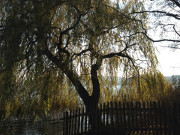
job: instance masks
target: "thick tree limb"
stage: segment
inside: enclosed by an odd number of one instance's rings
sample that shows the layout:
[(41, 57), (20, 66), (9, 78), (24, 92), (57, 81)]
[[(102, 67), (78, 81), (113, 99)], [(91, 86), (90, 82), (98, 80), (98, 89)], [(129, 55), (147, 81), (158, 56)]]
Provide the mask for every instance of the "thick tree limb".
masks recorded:
[(70, 79), (72, 83), (75, 87), (80, 96), (83, 100), (85, 104), (88, 102), (89, 95), (88, 93), (81, 83), (78, 78), (78, 75), (76, 73), (69, 69), (69, 67), (63, 63), (56, 57), (47, 49), (45, 49), (42, 53), (50, 59), (48, 60), (50, 60), (59, 68), (63, 71), (66, 76)]
[(72, 57), (76, 56), (80, 56), (85, 53), (89, 51), (90, 51), (94, 50), (90, 48), (83, 50), (82, 51), (78, 53), (74, 53)]
[(122, 57), (126, 58), (132, 63), (134, 67), (136, 67), (135, 63), (132, 57), (131, 57), (127, 54), (122, 53), (122, 50), (121, 52), (113, 53), (112, 53), (102, 56), (102, 59), (110, 58), (119, 56)]
[(102, 59), (109, 58), (111, 58), (117, 56), (125, 57), (129, 59), (132, 59), (130, 56), (121, 52), (116, 52), (118, 53), (111, 53), (103, 56)]

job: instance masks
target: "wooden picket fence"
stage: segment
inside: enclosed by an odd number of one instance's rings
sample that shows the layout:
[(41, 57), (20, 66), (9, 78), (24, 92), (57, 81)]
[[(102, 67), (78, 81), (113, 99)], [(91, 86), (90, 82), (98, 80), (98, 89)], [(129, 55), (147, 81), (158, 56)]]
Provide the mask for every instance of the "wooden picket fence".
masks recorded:
[[(117, 135), (126, 135), (130, 134), (137, 135), (141, 134), (146, 135), (180, 135), (180, 104), (175, 103), (171, 104), (156, 102), (142, 102), (144, 103), (136, 102), (128, 102), (124, 103), (118, 102), (108, 102), (100, 105), (98, 110), (91, 113), (92, 114), (87, 114), (84, 108), (64, 113), (63, 122), (64, 120), (63, 127), (63, 135), (79, 135), (77, 134), (85, 135), (93, 135), (97, 134), (101, 135), (110, 135), (108, 134)], [(91, 123), (89, 118), (92, 118)]]

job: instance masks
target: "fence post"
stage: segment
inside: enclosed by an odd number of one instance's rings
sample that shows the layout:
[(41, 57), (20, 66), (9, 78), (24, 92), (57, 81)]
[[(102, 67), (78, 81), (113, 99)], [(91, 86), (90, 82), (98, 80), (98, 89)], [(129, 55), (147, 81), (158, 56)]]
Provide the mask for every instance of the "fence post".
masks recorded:
[(143, 110), (141, 106), (141, 102), (138, 102), (139, 106), (138, 104), (139, 108), (139, 112), (140, 124), (140, 128), (141, 126), (140, 131), (142, 135), (143, 133), (143, 113), (142, 115)]
[(143, 119), (144, 126), (143, 129), (145, 130), (145, 134), (147, 134), (147, 113), (146, 104), (147, 103), (143, 102), (143, 106), (142, 109), (144, 113), (143, 116), (144, 121)]
[(105, 113), (106, 109), (105, 103), (103, 103), (103, 120), (102, 120), (105, 128), (106, 124), (106, 120), (104, 119), (106, 119), (105, 115), (106, 111)]
[(103, 108), (101, 103), (99, 109), (100, 118), (101, 122), (100, 120), (99, 127), (97, 128), (101, 129), (98, 131), (101, 132), (103, 128), (103, 123), (104, 125), (103, 120)]
[(110, 113), (109, 108), (109, 102), (107, 102), (107, 105), (106, 112), (107, 110), (106, 117), (107, 115), (106, 119), (106, 123), (109, 127), (109, 111)]
[(124, 130), (127, 131), (127, 126), (126, 122), (127, 124), (126, 119), (126, 107), (124, 101), (123, 103), (123, 109), (122, 107), (123, 114), (123, 118), (124, 122), (123, 120), (124, 124), (123, 122), (124, 128)]
[(171, 111), (170, 113), (171, 107), (170, 109), (171, 106), (170, 105), (166, 103), (166, 107), (167, 115), (167, 125), (168, 135), (169, 135), (171, 131), (170, 126), (170, 120), (171, 116), (170, 118)]
[(119, 113), (120, 115), (119, 120), (120, 118), (119, 125), (121, 130), (124, 129), (123, 115), (123, 108), (121, 106), (121, 102), (118, 103), (119, 109)]
[(88, 125), (89, 121), (87, 121), (87, 110), (84, 115), (85, 115), (85, 133), (89, 132), (88, 131)]
[(66, 115), (65, 113), (66, 117), (65, 115), (66, 119), (65, 122), (66, 120), (66, 124), (65, 129), (66, 127), (65, 131), (65, 135), (69, 135), (69, 129), (68, 131), (69, 127), (69, 121), (68, 112), (66, 110)]
[(64, 111), (63, 116), (63, 135), (66, 135), (66, 113)]
[(81, 133), (80, 132), (80, 107), (78, 110), (78, 121), (77, 132), (78, 130), (77, 134)]
[(163, 118), (162, 116), (163, 122), (163, 130), (166, 135), (167, 133), (167, 115), (165, 103), (163, 101), (162, 105), (162, 109), (163, 113), (162, 112)]
[[(81, 129), (81, 133), (84, 132), (84, 108), (82, 108), (81, 119), (81, 123), (80, 121), (81, 125), (81, 127), (80, 125)], [(79, 113), (79, 115), (80, 115), (80, 114)]]
[(156, 102), (153, 102), (153, 106), (154, 116), (154, 122), (153, 127), (154, 125), (155, 134), (157, 134), (158, 130), (158, 112)]
[(72, 114), (72, 119), (71, 117), (72, 121), (72, 125), (70, 126), (72, 126), (72, 130), (71, 133), (74, 134), (75, 134), (74, 129), (75, 128), (74, 125), (75, 113), (73, 109)]
[(177, 105), (176, 103), (177, 116), (176, 114), (177, 120), (176, 131), (176, 135), (177, 133), (179, 135), (180, 133), (179, 126), (180, 128), (180, 103), (178, 103)]
[(154, 117), (153, 112), (154, 114), (153, 109), (153, 104), (150, 100), (150, 120), (151, 132), (153, 132), (154, 128), (154, 123), (153, 125), (154, 121)]
[(111, 100), (110, 105), (110, 110), (111, 114), (110, 118), (111, 122), (110, 123), (111, 129), (111, 133), (115, 134), (114, 133), (114, 129), (113, 131), (114, 127), (114, 117), (113, 119), (114, 115), (113, 117), (114, 113), (113, 110), (114, 112), (113, 103)]
[(136, 124), (135, 128), (137, 132), (139, 129), (138, 123), (139, 125), (138, 120), (138, 103), (136, 101), (135, 108), (135, 126)]
[(69, 129), (68, 134), (71, 135), (72, 134), (71, 131), (71, 127), (72, 129), (71, 125), (72, 113), (71, 109), (68, 116), (68, 119), (69, 117), (68, 124)]
[(131, 126), (132, 129), (133, 134), (135, 131), (135, 122), (134, 118), (135, 114), (135, 109), (133, 103), (133, 101), (131, 101), (130, 106), (131, 113), (132, 121), (132, 126), (131, 124), (132, 128)]
[(180, 119), (179, 115), (180, 115), (179, 111), (179, 107), (178, 107), (180, 104), (178, 104), (174, 102), (173, 105), (173, 115), (172, 120), (173, 118), (171, 125), (172, 123), (173, 134), (175, 135), (179, 135), (180, 133), (179, 129), (180, 125), (179, 123)]
[(159, 124), (158, 129), (159, 127), (158, 131), (159, 129), (159, 134), (162, 134), (162, 107), (161, 102), (158, 102), (158, 119), (159, 123), (158, 121)]
[[(106, 124), (106, 115), (105, 117), (106, 113), (106, 105), (107, 104), (103, 103), (103, 110), (102, 114), (103, 114), (102, 118), (103, 128), (105, 128)], [(102, 128), (102, 132), (105, 133), (105, 132)]]
[(126, 111), (127, 109), (126, 113), (127, 112), (126, 116), (127, 122), (127, 129), (130, 133), (131, 130), (131, 127), (130, 118), (131, 120), (130, 115), (130, 109), (129, 102), (127, 102), (126, 105)]
[(75, 134), (78, 134), (78, 128), (77, 127), (78, 123), (78, 119), (77, 121), (78, 117), (78, 109), (76, 109), (75, 114), (75, 124), (74, 128), (75, 126), (74, 132), (75, 130)]
[(97, 108), (94, 113), (95, 118), (94, 116), (95, 126), (95, 135), (98, 135), (99, 129), (99, 122), (100, 124), (99, 119), (99, 109)]
[(114, 107), (115, 111), (115, 123), (116, 121), (115, 125), (116, 129), (116, 134), (119, 134), (119, 129), (118, 131), (119, 125), (119, 119), (118, 106), (116, 101), (115, 103), (115, 109)]

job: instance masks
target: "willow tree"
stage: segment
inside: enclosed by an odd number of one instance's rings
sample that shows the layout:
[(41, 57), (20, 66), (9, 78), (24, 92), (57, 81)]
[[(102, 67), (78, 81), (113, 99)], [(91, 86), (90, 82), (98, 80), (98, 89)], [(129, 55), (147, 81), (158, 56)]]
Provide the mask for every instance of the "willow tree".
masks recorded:
[[(1, 72), (5, 72), (12, 71), (20, 76), (24, 73), (26, 78), (29, 77), (26, 73), (39, 71), (45, 71), (48, 69), (61, 72), (57, 72), (57, 76), (62, 74), (69, 79), (72, 84), (87, 108), (87, 111), (97, 108), (100, 96), (102, 76), (112, 75), (115, 79), (118, 75), (118, 71), (121, 69), (125, 76), (129, 77), (135, 75), (140, 69), (140, 64), (144, 62), (143, 67), (147, 67), (155, 68), (156, 64), (156, 57), (154, 53), (154, 49), (147, 37), (140, 33), (146, 31), (146, 14), (134, 15), (130, 12), (143, 10), (143, 3), (137, 0), (126, 0), (114, 2), (107, 0), (36, 0), (9, 0), (5, 1), (1, 1), (1, 21), (0, 58), (1, 64), (0, 68)], [(109, 85), (113, 83), (112, 81)]]

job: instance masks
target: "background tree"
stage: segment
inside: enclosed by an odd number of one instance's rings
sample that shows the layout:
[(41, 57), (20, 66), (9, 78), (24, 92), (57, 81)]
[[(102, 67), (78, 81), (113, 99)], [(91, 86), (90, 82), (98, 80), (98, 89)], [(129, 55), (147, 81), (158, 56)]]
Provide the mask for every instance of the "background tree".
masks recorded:
[[(111, 76), (108, 80), (109, 86), (116, 84), (116, 78), (120, 69), (124, 72), (124, 76), (129, 77), (133, 76), (140, 68), (140, 64), (143, 63), (147, 66), (153, 69), (156, 68), (157, 59), (154, 53), (154, 49), (147, 37), (141, 34), (140, 32), (145, 32), (146, 28), (146, 14), (133, 15), (132, 11), (141, 11), (145, 8), (141, 1), (124, 1), (113, 3), (108, 0), (50, 0), (39, 1), (35, 0), (25, 0), (21, 1), (17, 0), (8, 0), (6, 1), (1, 1), (1, 16), (0, 20), (2, 29), (1, 28), (0, 47), (0, 72), (8, 74), (8, 81), (16, 75), (16, 79), (23, 77), (27, 81), (30, 79), (33, 83), (37, 79), (39, 87), (43, 88), (41, 96), (47, 102), (43, 104), (47, 107), (49, 101), (48, 100), (49, 87), (45, 78), (49, 77), (47, 71), (52, 71), (61, 80), (67, 79), (72, 83), (67, 85), (71, 88), (73, 86), (86, 106), (87, 111), (91, 111), (97, 108), (100, 96), (101, 84), (105, 84), (104, 80), (101, 76)], [(43, 80), (41, 84), (41, 78), (38, 77), (41, 76)], [(1, 90), (6, 91), (7, 87)], [(7, 86), (13, 88), (10, 84)]]
[[(159, 71), (155, 71), (149, 70), (148, 71), (144, 71), (140, 73), (140, 77), (136, 76), (132, 78), (129, 78), (122, 88), (122, 89), (121, 93), (117, 93), (124, 96), (125, 96), (126, 100), (128, 100), (133, 101), (131, 100), (140, 101), (163, 101), (170, 102), (174, 101), (173, 98), (173, 89), (171, 84)], [(124, 98), (122, 96), (122, 99), (121, 98), (119, 99), (117, 98), (116, 100), (122, 100)]]

